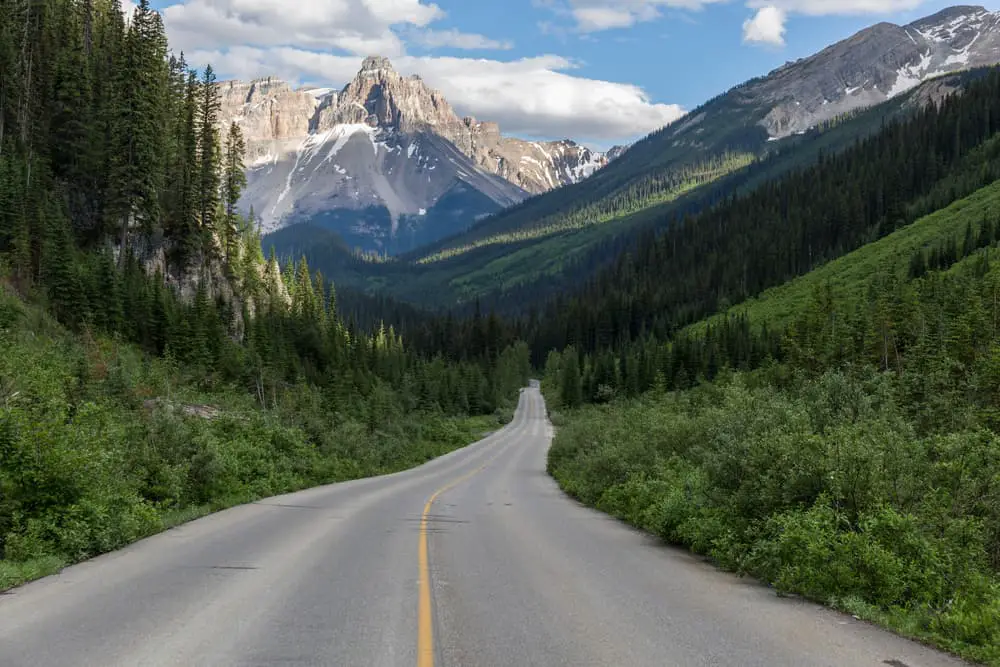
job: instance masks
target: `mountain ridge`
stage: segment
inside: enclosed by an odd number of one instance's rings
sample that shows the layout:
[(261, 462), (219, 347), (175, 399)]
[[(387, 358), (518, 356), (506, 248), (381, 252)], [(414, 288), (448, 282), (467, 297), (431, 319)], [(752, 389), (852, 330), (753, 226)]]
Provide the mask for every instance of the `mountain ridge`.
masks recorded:
[[(534, 142), (503, 136), (498, 124), (459, 116), (440, 92), (428, 87), (418, 75), (403, 77), (384, 56), (366, 57), (356, 77), (340, 90), (292, 87), (289, 83), (273, 77), (217, 83), (222, 103), (221, 123), (237, 122), (242, 128), (247, 142), (248, 186), (242, 205), (254, 208), (265, 233), (291, 223), (336, 217), (352, 220), (328, 224), (362, 249), (397, 252), (464, 229), (478, 219), (533, 195), (579, 181), (607, 164), (605, 155), (569, 140)], [(427, 215), (444, 197), (459, 192), (462, 203), (432, 220)]]
[[(536, 233), (538, 226), (555, 217), (578, 214), (639, 190), (647, 193), (639, 208), (657, 205), (678, 175), (729, 155), (764, 157), (802, 139), (802, 135), (892, 100), (914, 109), (939, 100), (961, 87), (949, 75), (1000, 63), (1000, 14), (978, 6), (951, 7), (903, 26), (883, 22), (871, 26), (808, 57), (782, 65), (766, 75), (752, 78), (710, 99), (680, 119), (638, 141), (582, 185), (535, 197), (512, 209), (499, 212), (471, 228), (420, 250), (425, 257), (475, 247), (484, 240), (502, 236), (519, 237)], [(650, 179), (662, 185), (648, 187)]]

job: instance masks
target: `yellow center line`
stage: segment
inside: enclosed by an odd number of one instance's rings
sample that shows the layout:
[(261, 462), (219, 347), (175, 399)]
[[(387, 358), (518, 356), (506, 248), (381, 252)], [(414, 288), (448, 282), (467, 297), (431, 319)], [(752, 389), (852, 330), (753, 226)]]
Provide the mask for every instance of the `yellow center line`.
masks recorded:
[[(436, 491), (425, 504), (421, 518), (418, 551), (419, 585), (418, 618), (417, 667), (434, 667), (434, 652), (433, 619), (430, 580), (427, 531), (428, 517), (432, 506), (439, 496), (472, 477), (486, 468), (503, 453), (503, 448), (481, 466), (450, 482)], [(528, 415), (530, 421), (531, 406), (529, 404)]]
[(421, 519), (419, 541), (419, 591), (418, 624), (418, 654), (417, 667), (434, 667), (433, 623), (429, 569), (428, 544), (427, 532), (428, 516), (434, 502), (440, 495), (483, 470), (490, 462), (481, 466), (444, 486), (435, 492), (426, 503)]

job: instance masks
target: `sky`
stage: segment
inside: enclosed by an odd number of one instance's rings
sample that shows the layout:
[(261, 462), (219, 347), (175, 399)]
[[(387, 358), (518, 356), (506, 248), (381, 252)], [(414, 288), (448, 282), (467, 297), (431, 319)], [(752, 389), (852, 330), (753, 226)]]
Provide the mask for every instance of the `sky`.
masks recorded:
[[(420, 74), (428, 84), (442, 91), (460, 114), (500, 123), (504, 134), (536, 139), (570, 138), (598, 148), (627, 143), (670, 122), (736, 84), (813, 53), (880, 20), (903, 24), (957, 3), (937, 0), (152, 0), (153, 6), (162, 12), (173, 51), (183, 51), (192, 66), (212, 65), (220, 79), (278, 76), (298, 85), (340, 88), (355, 75), (366, 55), (384, 55), (402, 74)], [(1000, 8), (1000, 0), (984, 3), (991, 11)]]

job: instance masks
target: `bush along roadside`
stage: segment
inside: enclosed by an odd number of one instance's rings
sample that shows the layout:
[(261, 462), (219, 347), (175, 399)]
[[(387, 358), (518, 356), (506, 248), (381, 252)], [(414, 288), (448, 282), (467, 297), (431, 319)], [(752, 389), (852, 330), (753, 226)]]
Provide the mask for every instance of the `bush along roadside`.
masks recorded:
[[(468, 444), (499, 428), (510, 413), (516, 391), (506, 391), (493, 412), (472, 416), (461, 410), (447, 410), (433, 394), (432, 367), (415, 366), (394, 386), (372, 376), (364, 389), (332, 381), (324, 384), (301, 381), (284, 385), (266, 409), (243, 387), (221, 383), (206, 384), (203, 372), (111, 338), (70, 334), (43, 311), (0, 292), (0, 591), (57, 571), (64, 566), (120, 547), (143, 537), (219, 509), (265, 497), (318, 485), (403, 470)], [(461, 387), (441, 385), (441, 393), (455, 394)], [(420, 371), (419, 382), (407, 378)]]
[(912, 416), (901, 408), (895, 396), (895, 377), (866, 367), (829, 371), (819, 376), (774, 380), (788, 369), (774, 368), (726, 377), (683, 393), (656, 392), (637, 399), (581, 408), (556, 415), (557, 433), (549, 458), (549, 471), (568, 495), (676, 544), (712, 558), (721, 567), (766, 581), (783, 594), (798, 594), (986, 664), (1000, 664), (1000, 438), (987, 429), (972, 427), (919, 436)]

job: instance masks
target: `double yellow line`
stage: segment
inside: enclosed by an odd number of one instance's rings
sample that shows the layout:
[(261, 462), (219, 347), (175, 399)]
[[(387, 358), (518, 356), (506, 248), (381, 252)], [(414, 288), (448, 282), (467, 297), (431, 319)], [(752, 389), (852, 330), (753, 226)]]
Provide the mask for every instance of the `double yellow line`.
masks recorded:
[[(477, 474), (489, 466), (503, 451), (502, 449), (480, 466), (440, 488), (429, 498), (425, 505), (421, 516), (418, 553), (419, 582), (417, 667), (434, 667), (433, 617), (430, 580), (427, 529), (430, 510), (439, 496)], [(531, 419), (531, 409), (529, 403), (528, 418)]]

